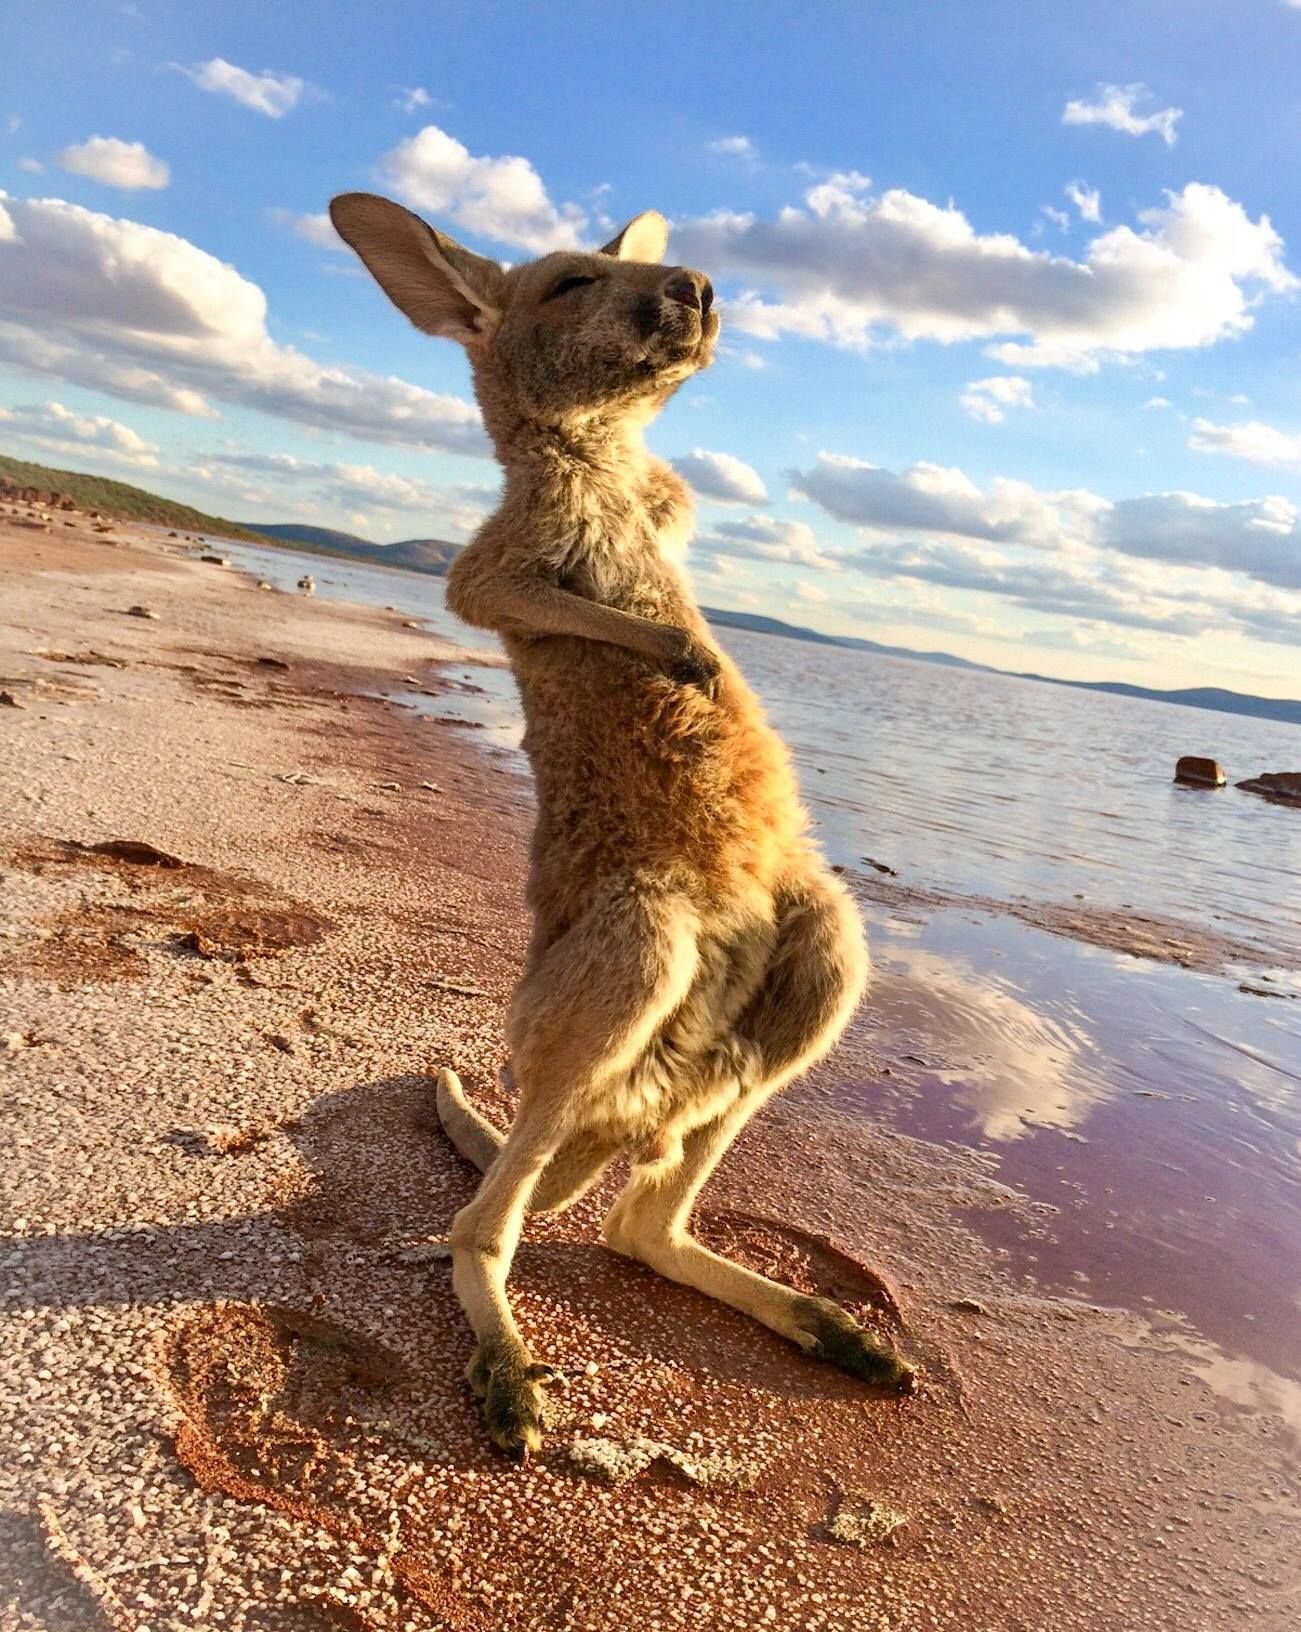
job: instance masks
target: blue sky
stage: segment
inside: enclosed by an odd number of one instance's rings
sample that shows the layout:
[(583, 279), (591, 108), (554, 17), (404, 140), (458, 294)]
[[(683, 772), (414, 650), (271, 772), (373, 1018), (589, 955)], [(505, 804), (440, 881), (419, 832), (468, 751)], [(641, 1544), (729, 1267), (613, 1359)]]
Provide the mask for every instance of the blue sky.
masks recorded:
[(469, 536), (496, 486), (458, 350), (410, 330), (331, 236), (321, 214), (332, 193), (363, 187), (398, 196), (480, 251), (507, 260), (569, 243), (592, 244), (634, 212), (657, 207), (675, 224), (669, 255), (709, 271), (725, 304), (721, 359), (677, 397), (651, 440), (693, 480), (701, 503), (692, 566), (703, 601), (1053, 674), (1301, 695), (1301, 0), (1083, 0), (1076, 6), (1000, 3), (495, 4), (333, 3), (188, 5), (157, 0), (9, 0), (0, 23), (0, 447), (18, 455), (119, 476), (245, 521), (309, 520), (381, 538)]

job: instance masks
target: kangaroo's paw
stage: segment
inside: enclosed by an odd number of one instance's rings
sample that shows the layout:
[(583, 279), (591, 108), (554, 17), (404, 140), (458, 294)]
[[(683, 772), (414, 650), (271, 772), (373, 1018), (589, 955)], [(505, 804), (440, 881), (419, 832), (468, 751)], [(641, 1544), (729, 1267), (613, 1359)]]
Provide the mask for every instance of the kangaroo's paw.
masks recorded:
[(481, 1344), (468, 1364), (467, 1377), (473, 1390), (478, 1397), (489, 1436), (496, 1445), (524, 1462), (542, 1447), (544, 1384), (557, 1376), (552, 1367), (532, 1361), (526, 1350)]
[(836, 1303), (821, 1298), (801, 1297), (795, 1300), (795, 1315), (800, 1334), (796, 1339), (808, 1353), (874, 1385), (902, 1394), (912, 1394), (916, 1388), (917, 1372), (882, 1338), (862, 1327)]

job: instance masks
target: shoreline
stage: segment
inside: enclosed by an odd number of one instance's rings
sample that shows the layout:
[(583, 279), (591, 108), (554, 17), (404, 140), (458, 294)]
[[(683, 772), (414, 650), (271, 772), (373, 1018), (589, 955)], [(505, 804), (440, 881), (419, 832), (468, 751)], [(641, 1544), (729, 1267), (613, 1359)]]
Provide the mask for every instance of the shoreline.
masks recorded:
[[(699, 1210), (702, 1236), (750, 1265), (891, 1319), (884, 1278), (927, 1375), (920, 1399), (900, 1406), (806, 1360), (761, 1329), (604, 1251), (595, 1226), (612, 1183), (564, 1217), (531, 1222), (511, 1284), (538, 1353), (571, 1373), (541, 1458), (520, 1470), (491, 1452), (460, 1377), (470, 1345), (442, 1264), (411, 1250), (440, 1233), (475, 1181), (438, 1133), (426, 1071), (453, 1062), (487, 1113), (504, 1121), (499, 1014), (525, 942), (521, 889), (529, 815), (514, 770), (479, 752), (474, 735), (369, 695), (416, 677), (431, 690), (457, 650), (372, 608), (269, 593), (124, 525), (113, 549), (81, 526), (40, 535), (0, 521), (0, 559), (10, 591), (0, 624), (0, 684), (22, 704), (2, 716), (5, 914), (0, 953), (4, 1084), (18, 1145), (4, 1223), (3, 1520), (11, 1584), (0, 1592), (0, 1628), (56, 1627), (93, 1612), (138, 1632), (197, 1624), (238, 1628), (466, 1628), (764, 1627), (986, 1631), (996, 1601), (1000, 1631), (1292, 1625), (1289, 1562), (1301, 1537), (1282, 1422), (1234, 1410), (1206, 1364), (1149, 1317), (1025, 1290), (967, 1224), (971, 1209), (1002, 1218), (1034, 1205), (994, 1178), (991, 1158), (894, 1132), (834, 1108), (876, 1074), (870, 1032), (858, 1025), (833, 1060), (767, 1108), (723, 1166)], [(574, 1456), (580, 1442), (606, 1442), (604, 1466), (622, 1471), (638, 1445), (671, 1447), (612, 1487)], [(187, 866), (151, 866), (60, 845), (143, 840)], [(909, 1515), (897, 1530), (872, 1530), (870, 1501)]]

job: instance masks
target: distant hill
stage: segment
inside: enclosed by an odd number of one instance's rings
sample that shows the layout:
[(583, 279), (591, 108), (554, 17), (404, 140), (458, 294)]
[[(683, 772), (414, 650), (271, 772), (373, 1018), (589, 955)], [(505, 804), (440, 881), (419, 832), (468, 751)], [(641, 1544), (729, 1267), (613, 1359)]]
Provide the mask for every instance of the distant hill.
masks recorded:
[(462, 546), (448, 541), (433, 539), (410, 539), (387, 545), (379, 545), (347, 532), (295, 523), (256, 525), (257, 532), (270, 540), (319, 553), (341, 555), (376, 564), (443, 576)]
[(922, 651), (876, 642), (862, 637), (833, 637), (803, 626), (792, 625), (781, 620), (765, 616), (702, 606), (706, 618), (715, 625), (865, 651), (879, 655), (893, 656), (951, 667), (995, 673), (1004, 672), (940, 651)]
[(0, 477), (21, 485), (62, 492), (84, 508), (99, 509), (115, 517), (140, 521), (184, 531), (218, 535), (237, 540), (260, 542), (258, 535), (247, 528), (227, 519), (207, 514), (128, 484), (111, 479), (49, 467), (0, 454)]
[(1301, 725), (1301, 701), (1265, 698), (1213, 687), (1191, 688), (1165, 691), (1116, 682), (1087, 682), (1058, 679), (1033, 673), (1019, 672), (1014, 677), (1080, 689), (1170, 703), (1252, 717), (1273, 719)]

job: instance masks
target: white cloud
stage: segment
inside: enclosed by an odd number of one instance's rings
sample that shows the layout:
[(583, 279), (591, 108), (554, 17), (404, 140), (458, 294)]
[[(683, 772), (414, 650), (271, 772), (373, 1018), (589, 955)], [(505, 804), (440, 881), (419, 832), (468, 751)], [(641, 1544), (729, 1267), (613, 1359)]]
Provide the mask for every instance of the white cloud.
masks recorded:
[[(773, 221), (746, 214), (721, 213), (680, 223), (674, 232), (674, 258), (743, 280), (743, 291), (727, 305), (731, 326), (770, 339), (788, 333), (862, 349), (885, 335), (947, 342), (991, 340), (990, 355), (1005, 364), (1096, 369), (1100, 357), (1205, 346), (1250, 329), (1253, 305), (1261, 293), (1291, 291), (1298, 283), (1283, 263), (1283, 243), (1265, 215), (1255, 220), (1217, 187), (1194, 183), (1138, 216), (1139, 227), (1117, 226), (1093, 238), (1082, 261), (1028, 247), (1010, 234), (979, 234), (960, 211), (897, 189), (874, 195), (865, 192), (863, 178), (834, 177), (808, 190), (802, 207), (785, 207)], [(771, 302), (758, 289), (781, 296)]]
[(343, 252), (347, 250), (347, 246), (336, 232), (328, 213), (298, 213), (278, 208), (270, 211), (271, 218), (279, 224), (287, 226), (294, 235), (320, 248)]
[(749, 137), (742, 135), (732, 135), (713, 140), (707, 145), (710, 152), (720, 155), (753, 159), (757, 157), (757, 149)]
[(795, 586), (797, 596), (802, 600), (811, 604), (820, 605), (827, 603), (830, 599), (828, 592), (816, 584), (800, 579)]
[(959, 400), (965, 412), (972, 417), (990, 424), (997, 424), (1003, 422), (1008, 408), (1031, 408), (1035, 406), (1031, 382), (1023, 377), (1012, 375), (991, 377), (968, 382)]
[(43, 403), (16, 406), (11, 409), (0, 408), (0, 427), (7, 433), (47, 447), (80, 455), (93, 452), (97, 457), (140, 468), (157, 467), (158, 448), (121, 423), (108, 417), (75, 414), (56, 400)]
[(53, 199), (5, 200), (17, 237), (0, 248), (0, 357), (27, 369), (190, 413), (212, 413), (209, 396), (239, 403), (312, 426), (397, 445), (483, 454), (488, 448), (476, 407), (459, 398), (437, 394), (399, 379), (340, 365), (324, 365), (270, 337), (266, 325), (266, 298), (258, 286), (182, 237)]
[(1157, 395), (1149, 398), (1141, 405), (1145, 409), (1161, 409), (1170, 408), (1172, 404), (1169, 399), (1163, 396)]
[(1083, 125), (1100, 124), (1134, 137), (1156, 132), (1168, 146), (1173, 146), (1177, 138), (1176, 126), (1182, 115), (1182, 109), (1170, 107), (1145, 115), (1135, 113), (1135, 104), (1153, 95), (1143, 83), (1136, 83), (1124, 86), (1100, 83), (1096, 88), (1094, 101), (1072, 100), (1066, 104), (1062, 116), (1063, 125)]
[(427, 536), (465, 538), (479, 526), (498, 499), (495, 488), (465, 484), (439, 488), (418, 478), (378, 470), (367, 464), (316, 462), (281, 454), (261, 454), (227, 450), (209, 454), (205, 462), (206, 480), (220, 484), (223, 472), (234, 472), (240, 479), (254, 478), (254, 486), (242, 486), (245, 503), (277, 503), (276, 486), (305, 487), (320, 504), (419, 516)]
[(1245, 422), (1234, 425), (1217, 425), (1198, 417), (1193, 423), (1188, 446), (1197, 451), (1227, 454), (1255, 464), (1276, 466), (1301, 465), (1301, 433), (1285, 432), (1260, 421)]
[(55, 162), (63, 169), (110, 186), (126, 190), (163, 189), (170, 184), (170, 170), (166, 162), (149, 153), (143, 143), (126, 141), (110, 137), (92, 136), (86, 142), (66, 147), (56, 155)]
[(696, 448), (691, 453), (673, 460), (672, 464), (701, 497), (725, 504), (765, 504), (768, 500), (768, 493), (760, 476), (752, 467), (732, 455)]
[(24, 156), (17, 160), (18, 168), (30, 174), (44, 174), (46, 166), (41, 161), (32, 157)]
[(1069, 201), (1074, 204), (1082, 220), (1094, 224), (1101, 223), (1100, 191), (1080, 181), (1073, 181), (1065, 187), (1064, 192)]
[(1059, 231), (1064, 232), (1068, 231), (1071, 225), (1071, 218), (1067, 212), (1050, 205), (1041, 206), (1042, 213), (1058, 227)]
[(172, 64), (203, 90), (228, 97), (253, 110), (273, 118), (283, 117), (297, 105), (308, 88), (305, 81), (298, 77), (265, 70), (259, 73), (250, 72), (219, 57), (188, 67)]
[(409, 114), (432, 105), (433, 100), (428, 91), (422, 87), (397, 87), (394, 96), (394, 103), (405, 113)]
[[(1301, 590), (1301, 514), (1292, 502), (1282, 497), (1270, 497), (1223, 504), (1191, 493), (1169, 492), (1118, 501), (1101, 516), (1098, 537), (1100, 546), (1140, 558), (1182, 565), (1201, 565), (1244, 575), (1289, 590)], [(1301, 620), (1294, 637), (1301, 640)]]
[(378, 169), (381, 180), (408, 203), (487, 239), (540, 254), (559, 249), (578, 247), (588, 219), (578, 204), (554, 205), (531, 162), (519, 156), (477, 157), (460, 142), (435, 125), (427, 125), (381, 158)]
[[(17, 231), (12, 217), (5, 208), (4, 204), (0, 201), (0, 243), (17, 241)], [(4, 195), (0, 193), (0, 200)]]
[(723, 522), (697, 538), (692, 548), (708, 556), (746, 559), (798, 565), (828, 572), (839, 571), (840, 561), (822, 550), (812, 529), (804, 522), (779, 520), (767, 516), (753, 515), (748, 518)]
[(1226, 504), (1185, 492), (1155, 493), (1113, 502), (1087, 492), (1041, 493), (1023, 483), (997, 479), (983, 492), (960, 471), (924, 464), (896, 474), (854, 459), (823, 454), (811, 470), (791, 472), (794, 487), (834, 518), (859, 528), (865, 543), (857, 555), (837, 554), (835, 563), (881, 577), (898, 577), (1000, 596), (1036, 611), (1179, 634), (1226, 630), (1284, 643), (1301, 641), (1301, 516), (1293, 503), (1277, 496)]
[(1042, 493), (1022, 481), (996, 477), (984, 491), (960, 470), (921, 461), (899, 474), (849, 456), (820, 453), (812, 469), (790, 472), (793, 488), (838, 520), (882, 534), (905, 530), (938, 533), (990, 542), (1021, 544), (1043, 549), (1056, 548), (1062, 541), (1088, 539), (1097, 513), (1106, 507), (1106, 501), (1082, 489)]
[(22, 117), (18, 114), (12, 114), (7, 117), (5, 129), (8, 136), (14, 135), (21, 128), (22, 122)]

